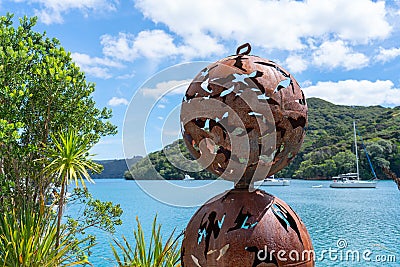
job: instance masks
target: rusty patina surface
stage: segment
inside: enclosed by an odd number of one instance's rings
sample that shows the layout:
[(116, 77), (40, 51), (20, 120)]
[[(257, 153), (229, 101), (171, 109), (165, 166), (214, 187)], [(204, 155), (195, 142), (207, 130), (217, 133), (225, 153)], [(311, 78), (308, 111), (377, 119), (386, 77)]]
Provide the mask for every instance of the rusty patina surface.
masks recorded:
[[(272, 61), (249, 55), (251, 48), (248, 43), (238, 48), (236, 54), (213, 63), (201, 71), (194, 79), (187, 90), (181, 107), (181, 121), (183, 137), (190, 152), (198, 161), (210, 171), (223, 178), (235, 182), (235, 188), (212, 199), (202, 206), (191, 219), (185, 231), (181, 253), (182, 266), (209, 267), (214, 266), (241, 267), (272, 266), (292, 266), (313, 267), (314, 263), (312, 242), (304, 224), (294, 211), (283, 201), (261, 190), (249, 190), (253, 183), (277, 172), (289, 164), (299, 150), (304, 138), (307, 121), (307, 105), (304, 95), (295, 79), (284, 69)], [(243, 49), (248, 49), (243, 53), (239, 53)]]
[(283, 201), (261, 190), (250, 192), (246, 190), (235, 189), (224, 193), (210, 200), (197, 211), (190, 221), (186, 229), (181, 252), (182, 267), (209, 267), (214, 266), (218, 267), (225, 266), (234, 267), (239, 266), (243, 267), (268, 266), (296, 266), (309, 267), (314, 266), (313, 249), (310, 237), (304, 224), (294, 211)]
[[(255, 181), (264, 179), (267, 175), (272, 175), (288, 165), (298, 152), (304, 139), (307, 122), (307, 105), (303, 92), (294, 77), (282, 67), (272, 61), (255, 56), (249, 55), (251, 49), (250, 45), (246, 44), (238, 48), (237, 54), (220, 60), (208, 66), (197, 75), (188, 88), (184, 97), (181, 110), (181, 117), (183, 137), (190, 152), (205, 167), (210, 171), (227, 180), (234, 181), (237, 187), (245, 188)], [(241, 48), (248, 48), (244, 53), (240, 53)]]

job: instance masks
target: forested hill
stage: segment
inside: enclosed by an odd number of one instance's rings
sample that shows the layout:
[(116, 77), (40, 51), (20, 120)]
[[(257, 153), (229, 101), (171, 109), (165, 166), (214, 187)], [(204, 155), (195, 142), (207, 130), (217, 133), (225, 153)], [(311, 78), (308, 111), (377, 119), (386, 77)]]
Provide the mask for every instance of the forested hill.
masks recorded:
[(381, 168), (386, 167), (400, 176), (400, 107), (386, 108), (379, 106), (351, 106), (335, 105), (329, 102), (315, 98), (309, 98), (307, 102), (309, 109), (308, 119), (309, 123), (305, 139), (301, 151), (291, 164), (278, 175), (286, 177), (311, 178), (322, 178), (335, 176), (340, 173), (355, 172), (354, 138), (353, 131), (353, 121), (355, 120), (359, 135), (357, 139), (360, 162), (360, 177), (370, 178), (373, 176), (363, 148), (364, 143), (379, 179), (386, 177)]
[(114, 178), (122, 178), (124, 177), (124, 173), (128, 170), (127, 165), (127, 163), (130, 167), (133, 163), (134, 164), (142, 158), (141, 156), (136, 156), (132, 158), (131, 158), (126, 161), (125, 159), (101, 160), (95, 160), (95, 162), (100, 164), (103, 165), (103, 171), (99, 174), (92, 174), (91, 177), (95, 179)]
[[(382, 169), (384, 167), (388, 168), (398, 176), (400, 176), (400, 107), (388, 108), (377, 106), (368, 107), (335, 105), (326, 101), (310, 97), (307, 101), (309, 108), (307, 134), (301, 150), (292, 163), (276, 176), (281, 177), (288, 177), (309, 179), (320, 178), (330, 178), (341, 173), (355, 172), (355, 162), (353, 128), (354, 119), (359, 133), (358, 142), (358, 148), (360, 160), (360, 175), (366, 179), (373, 178), (363, 147), (364, 143), (378, 177), (382, 179), (387, 178)], [(158, 172), (166, 179), (179, 179), (184, 177), (184, 172), (174, 167), (167, 159), (162, 150), (150, 154), (132, 166), (131, 172), (136, 178), (150, 179), (154, 177), (148, 163), (149, 157)], [(188, 156), (186, 149), (181, 141), (177, 141), (167, 147), (179, 153), (179, 149), (183, 150), (184, 155)], [(209, 179), (214, 177), (206, 172), (190, 174), (196, 179)], [(125, 176), (128, 180), (133, 176), (127, 171)]]

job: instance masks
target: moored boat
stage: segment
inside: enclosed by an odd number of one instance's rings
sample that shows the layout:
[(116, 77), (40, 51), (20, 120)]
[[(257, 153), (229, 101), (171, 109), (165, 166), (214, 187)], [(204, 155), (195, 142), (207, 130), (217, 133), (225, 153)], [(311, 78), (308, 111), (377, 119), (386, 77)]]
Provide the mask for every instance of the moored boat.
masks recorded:
[(195, 179), (189, 175), (186, 174), (183, 180), (186, 181), (191, 181)]
[(280, 178), (268, 177), (261, 181), (255, 182), (255, 186), (288, 186), (290, 185), (290, 181), (286, 179)]
[(355, 151), (356, 161), (356, 168), (357, 172), (355, 173), (340, 174), (339, 176), (335, 177), (333, 177), (333, 183), (329, 184), (331, 188), (376, 188), (376, 181), (375, 181), (377, 178), (375, 172), (371, 163), (369, 159), (367, 151), (366, 152), (367, 157), (370, 164), (371, 169), (374, 175), (375, 180), (362, 180), (360, 179), (359, 170), (357, 144), (357, 139), (355, 122), (353, 120), (354, 138)]

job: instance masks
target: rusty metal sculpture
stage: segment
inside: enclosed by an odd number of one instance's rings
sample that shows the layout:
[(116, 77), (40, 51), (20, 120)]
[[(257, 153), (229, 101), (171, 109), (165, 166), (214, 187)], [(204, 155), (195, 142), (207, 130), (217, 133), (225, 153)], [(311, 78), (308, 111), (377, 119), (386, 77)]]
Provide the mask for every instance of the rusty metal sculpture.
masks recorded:
[[(307, 121), (307, 107), (305, 97), (296, 80), (285, 70), (274, 62), (255, 56), (249, 55), (251, 48), (248, 43), (238, 47), (236, 54), (218, 61), (208, 66), (197, 75), (187, 89), (181, 108), (181, 121), (183, 137), (189, 150), (202, 166), (224, 179), (235, 182), (236, 188), (212, 199), (202, 206), (191, 219), (186, 229), (182, 245), (181, 260), (183, 266), (314, 266), (311, 240), (305, 226), (295, 212), (283, 201), (261, 190), (254, 190), (253, 183), (277, 172), (289, 164), (300, 148), (304, 138)], [(247, 47), (244, 53), (239, 52)]]
[[(250, 184), (255, 181), (264, 179), (268, 175), (272, 175), (288, 165), (297, 153), (303, 141), (307, 119), (307, 107), (305, 97), (296, 80), (285, 70), (274, 62), (255, 56), (248, 55), (251, 49), (249, 43), (239, 48), (236, 55), (225, 58), (210, 65), (201, 71), (194, 79), (188, 88), (181, 109), (181, 116), (183, 137), (190, 152), (204, 166), (210, 171), (225, 179), (236, 182), (237, 186), (246, 188)], [(243, 53), (239, 53), (241, 48), (249, 48)]]
[(313, 248), (306, 228), (297, 215), (285, 202), (260, 190), (249, 192), (245, 190), (234, 189), (212, 199), (202, 206), (191, 219), (185, 232), (181, 254), (182, 266), (200, 266), (204, 267), (217, 266), (241, 267), (270, 266), (314, 266), (313, 253)]

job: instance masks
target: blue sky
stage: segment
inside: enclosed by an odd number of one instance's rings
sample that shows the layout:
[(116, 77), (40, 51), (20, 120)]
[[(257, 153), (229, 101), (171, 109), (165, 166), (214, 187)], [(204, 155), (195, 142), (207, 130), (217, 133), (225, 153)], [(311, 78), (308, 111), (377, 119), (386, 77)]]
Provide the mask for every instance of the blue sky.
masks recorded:
[[(125, 137), (134, 140), (126, 151), (126, 156), (141, 155), (158, 148), (179, 136), (178, 105), (185, 86), (205, 62), (191, 64), (189, 70), (176, 75), (163, 75), (163, 69), (182, 63), (202, 61), (211, 62), (235, 53), (237, 45), (247, 42), (252, 44), (252, 54), (274, 60), (290, 71), (301, 85), (307, 97), (319, 97), (336, 104), (400, 106), (400, 1), (334, 0), (284, 1), (239, 0), (204, 0), (200, 1), (176, 0), (163, 1), (157, 0), (25, 0), (0, 0), (1, 15), (10, 12), (17, 17), (38, 15), (37, 31), (46, 31), (48, 36), (58, 38), (65, 49), (71, 52), (73, 59), (87, 75), (87, 80), (96, 83), (95, 99), (99, 107), (107, 106), (113, 110), (112, 122), (118, 126), (119, 132), (116, 136), (104, 138), (92, 149), (98, 159), (124, 158), (122, 141), (125, 113), (129, 111), (125, 127), (133, 134)], [(135, 120), (137, 116), (148, 120), (145, 126)], [(144, 103), (154, 107), (149, 114), (145, 113)], [(161, 96), (171, 88), (169, 95)], [(144, 135), (148, 141), (143, 142)]]

